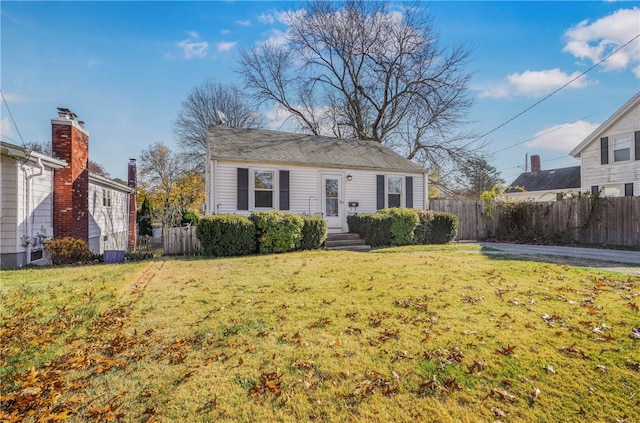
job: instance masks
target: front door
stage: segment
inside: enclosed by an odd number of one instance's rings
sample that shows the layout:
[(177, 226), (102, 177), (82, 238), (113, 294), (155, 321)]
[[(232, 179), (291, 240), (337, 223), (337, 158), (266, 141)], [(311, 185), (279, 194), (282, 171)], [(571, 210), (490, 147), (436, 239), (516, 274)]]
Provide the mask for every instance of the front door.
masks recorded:
[(343, 213), (342, 188), (342, 175), (326, 175), (322, 175), (322, 209), (323, 215), (327, 223), (329, 229), (342, 228)]

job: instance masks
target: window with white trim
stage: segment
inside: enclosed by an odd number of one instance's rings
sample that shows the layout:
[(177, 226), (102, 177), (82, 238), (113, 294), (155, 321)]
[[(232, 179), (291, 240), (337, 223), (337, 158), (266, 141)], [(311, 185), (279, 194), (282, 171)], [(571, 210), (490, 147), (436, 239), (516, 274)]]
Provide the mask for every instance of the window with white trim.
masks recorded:
[(274, 208), (274, 171), (258, 170), (254, 170), (254, 208)]
[(624, 136), (619, 136), (614, 138), (613, 142), (614, 158), (614, 162), (629, 161), (631, 158), (631, 138), (628, 134)]
[(112, 203), (112, 194), (111, 190), (105, 189), (103, 189), (103, 207), (111, 207)]
[(396, 177), (389, 176), (387, 179), (387, 207), (401, 207), (402, 203), (402, 177)]

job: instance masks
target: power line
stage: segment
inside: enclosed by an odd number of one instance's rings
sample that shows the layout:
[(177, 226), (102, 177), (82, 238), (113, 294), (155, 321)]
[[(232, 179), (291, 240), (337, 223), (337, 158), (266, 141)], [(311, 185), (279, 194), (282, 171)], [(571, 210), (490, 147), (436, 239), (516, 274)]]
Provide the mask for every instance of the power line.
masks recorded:
[(640, 37), (640, 33), (613, 51), (597, 63), (596, 63), (572, 79), (549, 94), (545, 96), (521, 112), (477, 138), (473, 141), (477, 141), (491, 134), (521, 116), (541, 103), (563, 89), (595, 68), (600, 65), (612, 56), (631, 43)]
[(609, 109), (621, 104), (620, 102), (615, 105), (611, 105), (585, 116), (579, 118), (572, 122), (565, 124), (559, 126), (548, 131), (541, 133), (529, 138), (498, 150), (492, 154), (496, 154), (535, 139), (554, 132), (572, 125), (580, 121), (588, 118)]
[(16, 129), (17, 132), (23, 145), (25, 144), (23, 138), (17, 125), (14, 119), (8, 104), (4, 95), (4, 91), (0, 90), (0, 95), (1, 95), (6, 107), (13, 124)]

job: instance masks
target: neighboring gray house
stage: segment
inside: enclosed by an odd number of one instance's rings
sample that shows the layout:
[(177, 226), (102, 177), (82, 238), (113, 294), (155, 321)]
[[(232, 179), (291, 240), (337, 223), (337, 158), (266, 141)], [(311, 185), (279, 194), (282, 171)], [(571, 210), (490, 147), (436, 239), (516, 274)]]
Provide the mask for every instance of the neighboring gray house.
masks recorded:
[(531, 158), (531, 172), (525, 172), (519, 175), (510, 185), (505, 191), (503, 198), (514, 200), (529, 201), (553, 201), (558, 199), (558, 197), (564, 197), (579, 193), (581, 184), (580, 177), (581, 177), (580, 166), (545, 170), (540, 170), (540, 159), (538, 155), (533, 155)]
[(348, 232), (346, 218), (348, 214), (370, 212), (389, 207), (405, 207), (427, 210), (427, 170), (374, 141), (351, 140), (263, 130), (236, 128), (219, 125), (209, 128), (207, 147), (206, 188), (206, 214), (237, 213), (246, 214), (261, 210), (286, 210), (300, 214), (323, 215), (331, 232)]
[(577, 146), (572, 150), (570, 154), (581, 160), (581, 191), (599, 192), (605, 196), (640, 196), (640, 91), (627, 102)]
[(135, 194), (135, 161), (129, 163), (129, 186), (88, 172), (88, 132), (74, 114), (66, 109), (59, 109), (59, 117), (52, 120), (52, 145), (55, 158), (10, 143), (0, 142), (0, 172), (1, 176), (0, 195), (0, 268), (18, 268), (31, 264), (43, 265), (49, 263), (44, 250), (44, 242), (49, 239), (69, 236), (85, 240), (93, 253), (101, 254), (106, 250), (126, 250), (135, 248), (136, 225)]

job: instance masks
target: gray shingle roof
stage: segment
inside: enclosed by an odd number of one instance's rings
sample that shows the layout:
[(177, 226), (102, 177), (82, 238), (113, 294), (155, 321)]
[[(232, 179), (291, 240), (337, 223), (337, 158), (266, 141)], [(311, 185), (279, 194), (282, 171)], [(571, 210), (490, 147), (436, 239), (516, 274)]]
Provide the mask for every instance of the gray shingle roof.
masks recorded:
[[(539, 171), (534, 173), (530, 172), (521, 174), (511, 185), (511, 187), (523, 187), (527, 192), (557, 190), (577, 188), (581, 188), (580, 170), (580, 166), (571, 167), (556, 169)], [(518, 189), (509, 188), (505, 192), (519, 192)]]
[(212, 159), (262, 163), (279, 163), (352, 169), (369, 169), (393, 171), (426, 173), (425, 169), (377, 142), (360, 140), (351, 140), (266, 130), (238, 128), (218, 125), (209, 127), (208, 142)]

